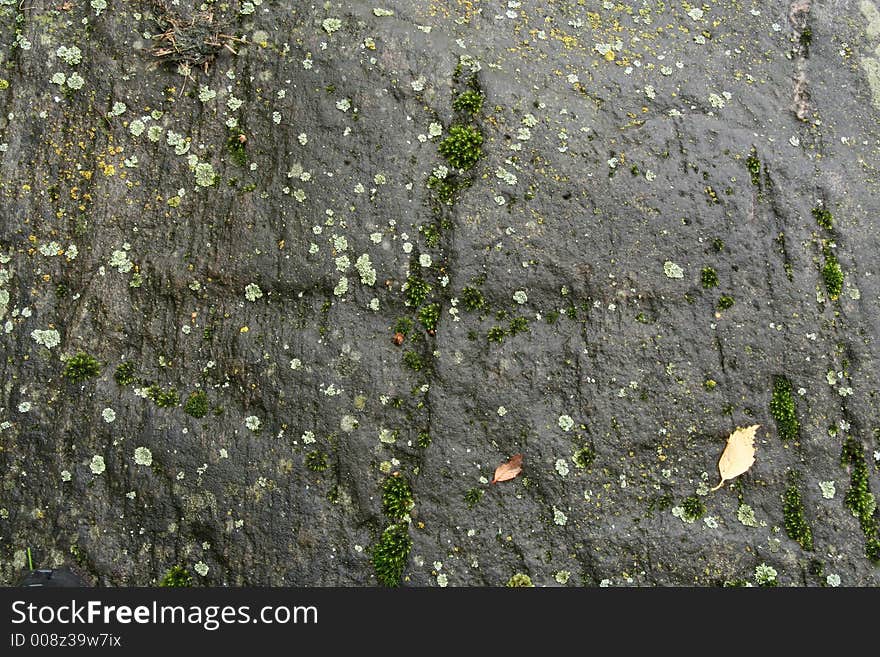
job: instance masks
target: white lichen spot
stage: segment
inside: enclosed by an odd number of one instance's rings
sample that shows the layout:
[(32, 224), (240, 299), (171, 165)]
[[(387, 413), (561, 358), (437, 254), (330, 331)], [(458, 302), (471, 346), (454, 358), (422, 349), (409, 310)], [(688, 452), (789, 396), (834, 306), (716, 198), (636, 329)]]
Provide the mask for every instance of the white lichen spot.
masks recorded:
[(212, 100), (217, 97), (217, 92), (206, 85), (201, 85), (198, 93), (198, 97), (201, 102), (206, 103)]
[(18, 411), (22, 413), (26, 413), (30, 411), (32, 407), (32, 403), (28, 401), (24, 401), (19, 403), (17, 407)]
[(439, 587), (443, 588), (447, 587), (448, 583), (448, 577), (446, 573), (441, 573), (437, 575), (436, 580)]
[(114, 422), (116, 418), (116, 414), (115, 410), (109, 407), (107, 407), (102, 410), (102, 418), (106, 423), (110, 423)]
[(554, 523), (557, 525), (562, 526), (566, 525), (567, 521), (567, 517), (565, 513), (558, 509), (554, 505), (553, 510), (554, 518)]
[(134, 264), (128, 257), (126, 250), (114, 250), (112, 253), (108, 264), (112, 267), (116, 268), (119, 273), (128, 273), (133, 268)]
[(571, 430), (574, 426), (574, 421), (569, 415), (565, 414), (558, 417), (558, 425), (562, 430), (567, 432)]
[(209, 571), (209, 566), (202, 561), (199, 561), (194, 565), (194, 569), (199, 575), (203, 577), (207, 575)]
[(518, 290), (513, 293), (513, 298), (515, 302), (521, 305), (526, 303), (528, 300), (528, 296), (524, 290)]
[(358, 426), (359, 422), (354, 416), (346, 414), (347, 415), (343, 415), (340, 421), (340, 427), (342, 431), (346, 433), (350, 433), (354, 431)]
[(760, 563), (755, 569), (754, 573), (755, 581), (760, 585), (776, 584), (776, 579), (778, 574), (775, 568), (764, 563)]
[(565, 585), (569, 580), (571, 576), (571, 572), (566, 570), (560, 570), (555, 574), (554, 579), (560, 584)]
[(261, 420), (256, 416), (251, 416), (245, 417), (245, 424), (247, 428), (253, 432), (257, 432), (261, 426)]
[(335, 296), (339, 297), (344, 295), (348, 290), (348, 279), (345, 277), (341, 277), (338, 282), (333, 291)]
[(100, 475), (102, 473), (106, 470), (106, 465), (103, 457), (99, 455), (92, 456), (92, 458), (89, 465), (91, 472), (96, 475)]
[(293, 358), (290, 362), (290, 367), (292, 370), (296, 370), (300, 368), (302, 365), (301, 359), (297, 358)]
[(342, 21), (340, 19), (333, 17), (326, 19), (322, 21), (322, 27), (327, 34), (332, 35), (336, 31), (340, 29), (342, 25)]
[(841, 583), (841, 577), (837, 574), (831, 573), (826, 578), (826, 584), (831, 587), (838, 587)]
[(199, 162), (193, 167), (196, 184), (203, 187), (210, 187), (215, 183), (217, 176), (211, 164), (207, 162)]
[(72, 475), (70, 471), (65, 469), (61, 471), (60, 475), (63, 482), (67, 482), (71, 481), (72, 477)]
[(394, 444), (396, 441), (396, 437), (395, 432), (389, 429), (385, 428), (381, 428), (378, 434), (379, 441), (384, 444)]
[(76, 72), (73, 72), (67, 79), (66, 83), (68, 87), (73, 90), (77, 90), (81, 89), (84, 85), (85, 79)]
[(369, 255), (365, 253), (360, 256), (356, 259), (355, 267), (359, 274), (362, 285), (375, 285), (377, 275), (375, 270), (372, 265)]
[(245, 298), (250, 302), (255, 302), (259, 298), (263, 297), (263, 293), (258, 285), (254, 283), (249, 283), (245, 288)]
[(151, 451), (147, 448), (139, 445), (134, 452), (134, 462), (138, 465), (149, 467), (152, 464), (153, 458)]
[(31, 332), (32, 339), (38, 344), (50, 349), (60, 344), (61, 339), (58, 331), (53, 329), (42, 330), (40, 329), (36, 329)]
[(833, 499), (836, 493), (835, 481), (820, 481), (818, 484), (824, 499)]
[(562, 477), (566, 477), (569, 473), (569, 468), (566, 459), (557, 459), (555, 463), (555, 469), (558, 474)]
[(736, 514), (740, 523), (748, 527), (759, 527), (759, 523), (755, 517), (755, 513), (752, 507), (746, 504), (741, 504), (738, 508)]
[(682, 279), (684, 276), (684, 272), (681, 266), (671, 261), (664, 261), (664, 273), (668, 278), (675, 279)]
[(419, 257), (419, 263), (421, 267), (430, 267), (432, 264), (432, 258), (430, 254), (423, 253)]

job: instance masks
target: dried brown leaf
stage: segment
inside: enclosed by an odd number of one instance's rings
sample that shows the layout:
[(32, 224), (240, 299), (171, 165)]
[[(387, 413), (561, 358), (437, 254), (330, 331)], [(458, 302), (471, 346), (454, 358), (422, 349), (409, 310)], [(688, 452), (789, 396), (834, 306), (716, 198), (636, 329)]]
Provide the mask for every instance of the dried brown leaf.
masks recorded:
[(748, 471), (755, 461), (755, 450), (754, 443), (756, 432), (760, 425), (752, 425), (748, 427), (739, 427), (729, 436), (726, 447), (719, 460), (718, 467), (721, 478), (720, 483), (711, 491), (718, 490), (726, 482)]
[(516, 454), (508, 461), (502, 464), (497, 467), (491, 482), (492, 484), (513, 479), (521, 473), (523, 456), (522, 454)]

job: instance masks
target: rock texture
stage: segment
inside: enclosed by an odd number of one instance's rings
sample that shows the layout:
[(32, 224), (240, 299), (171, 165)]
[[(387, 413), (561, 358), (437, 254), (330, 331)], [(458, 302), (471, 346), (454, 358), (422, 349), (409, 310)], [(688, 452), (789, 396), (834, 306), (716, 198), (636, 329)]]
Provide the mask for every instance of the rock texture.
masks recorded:
[[(413, 546), (404, 556), (402, 586), (498, 586), (522, 572), (537, 585), (878, 585), (878, 515), (871, 491), (880, 491), (878, 153), (880, 146), (880, 11), (872, 1), (650, 0), (299, 3), (288, 0), (187, 2), (0, 0), (0, 465), (0, 583), (14, 584), (30, 550), (36, 565), (74, 564), (97, 585), (152, 585), (179, 564), (201, 585), (376, 585), (373, 548), (392, 520), (382, 508), (383, 483), (395, 474), (408, 480), (414, 501), (403, 522)], [(760, 423), (752, 470), (714, 493), (718, 460), (731, 430)], [(474, 167), (459, 172), (442, 153), (454, 125), (469, 125), (483, 141), (473, 145)], [(524, 454), (522, 476), (491, 486), (493, 469), (516, 453)], [(79, 380), (69, 359), (82, 352), (96, 359), (100, 374)], [(484, 99), (474, 114), (457, 98)]]

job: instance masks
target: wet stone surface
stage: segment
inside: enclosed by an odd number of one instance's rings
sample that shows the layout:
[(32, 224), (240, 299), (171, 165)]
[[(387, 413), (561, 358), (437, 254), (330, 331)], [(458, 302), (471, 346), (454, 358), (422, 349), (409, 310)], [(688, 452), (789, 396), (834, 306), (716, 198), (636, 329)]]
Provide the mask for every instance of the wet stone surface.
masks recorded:
[[(310, 585), (499, 586), (519, 572), (538, 586), (659, 585), (878, 585), (879, 517), (873, 496), (880, 492), (878, 150), (880, 12), (875, 2), (654, 1), (301, 3), (297, 2), (0, 2), (0, 583), (14, 583), (31, 551), (37, 566), (72, 564), (97, 585), (154, 585), (178, 565), (199, 585)], [(758, 423), (756, 464), (716, 492), (717, 461), (731, 430)], [(494, 468), (521, 452), (521, 476), (492, 486)]]

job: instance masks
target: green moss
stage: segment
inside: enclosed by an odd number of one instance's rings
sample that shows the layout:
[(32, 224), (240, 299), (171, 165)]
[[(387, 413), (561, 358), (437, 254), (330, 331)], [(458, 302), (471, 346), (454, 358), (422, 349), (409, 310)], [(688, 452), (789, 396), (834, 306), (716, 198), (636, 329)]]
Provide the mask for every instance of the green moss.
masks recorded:
[(472, 115), (477, 113), (481, 110), (485, 97), (483, 93), (475, 90), (467, 90), (458, 95), (453, 101), (453, 109), (457, 111), (465, 112)]
[(529, 323), (527, 317), (516, 317), (511, 320), (508, 331), (512, 337), (522, 332), (529, 332)]
[(508, 587), (535, 587), (529, 575), (521, 573), (516, 573), (510, 577), (506, 585)]
[(577, 467), (582, 468), (589, 468), (595, 460), (596, 456), (594, 448), (588, 445), (581, 448), (573, 454), (573, 460)]
[(411, 306), (416, 307), (420, 306), (426, 299), (432, 288), (430, 284), (426, 282), (419, 276), (415, 274), (410, 274), (407, 279), (406, 284), (406, 296), (407, 300)]
[(760, 181), (761, 163), (757, 156), (755, 149), (753, 149), (746, 161), (747, 168), (750, 174), (751, 182), (754, 186), (760, 186)]
[(424, 366), (424, 364), (420, 354), (411, 350), (406, 352), (403, 357), (403, 361), (405, 365), (414, 371), (419, 372)]
[(438, 200), (447, 205), (452, 205), (456, 199), (458, 192), (470, 186), (470, 181), (462, 179), (449, 175), (442, 178), (432, 175), (427, 179), (427, 187), (434, 191)]
[(485, 299), (481, 291), (477, 288), (468, 286), (463, 289), (461, 293), (461, 301), (465, 309), (470, 312), (479, 310), (485, 307)]
[(84, 352), (80, 352), (67, 360), (62, 375), (71, 382), (80, 382), (100, 375), (100, 366), (96, 359)]
[(405, 523), (399, 523), (385, 529), (376, 545), (372, 548), (372, 561), (378, 581), (385, 586), (394, 587), (399, 586), (412, 546), (412, 540), (409, 536), (407, 527)]
[(776, 376), (774, 380), (771, 402), (769, 407), (770, 413), (776, 422), (778, 435), (783, 440), (798, 439), (800, 425), (797, 415), (795, 402), (791, 383), (785, 376)]
[(836, 256), (830, 249), (825, 248), (825, 262), (822, 268), (821, 272), (829, 297), (833, 300), (838, 299), (842, 291), (844, 280), (844, 275)]
[(194, 583), (191, 575), (183, 566), (175, 565), (168, 570), (157, 586), (164, 587), (191, 587)]
[(321, 472), (326, 470), (329, 464), (327, 455), (319, 450), (312, 450), (306, 454), (304, 460), (306, 467), (316, 472)]
[(715, 269), (707, 266), (701, 270), (701, 281), (703, 289), (710, 289), (718, 286), (719, 282), (717, 273)]
[(231, 162), (237, 166), (241, 167), (247, 165), (247, 154), (244, 143), (240, 138), (244, 135), (240, 130), (234, 129), (230, 129), (226, 143), (226, 147)]
[(408, 335), (412, 328), (413, 324), (412, 320), (406, 317), (402, 317), (397, 320), (393, 329), (395, 333), (400, 333), (405, 336)]
[(693, 521), (700, 519), (705, 515), (707, 510), (705, 505), (699, 497), (692, 495), (685, 499), (682, 504), (683, 512), (683, 516), (686, 520)]
[(801, 33), (799, 39), (799, 43), (804, 49), (805, 56), (808, 56), (809, 52), (809, 48), (812, 42), (813, 35), (812, 30), (810, 26), (806, 26)]
[(714, 250), (718, 253), (723, 252), (725, 246), (724, 241), (720, 238), (717, 237), (713, 239), (712, 245)]
[(833, 229), (833, 216), (831, 212), (823, 207), (817, 206), (812, 209), (812, 214), (819, 226), (829, 231)]
[(813, 551), (813, 537), (811, 528), (806, 519), (801, 493), (797, 484), (798, 477), (793, 474), (789, 485), (783, 495), (783, 516), (786, 532), (790, 538), (800, 544), (803, 549), (809, 551)]
[(434, 331), (440, 316), (440, 305), (437, 303), (432, 303), (426, 305), (419, 310), (418, 314), (418, 318), (427, 331)]
[(440, 237), (440, 230), (436, 224), (428, 224), (423, 227), (422, 233), (424, 237), (426, 245), (431, 248), (435, 248), (439, 245)]
[(475, 487), (470, 489), (466, 492), (464, 496), (464, 500), (468, 507), (468, 508), (472, 508), (478, 504), (482, 498), (484, 492), (483, 488)]
[(866, 556), (873, 561), (880, 561), (880, 521), (878, 521), (876, 499), (870, 489), (869, 476), (869, 469), (866, 461), (864, 447), (861, 442), (853, 437), (848, 437), (844, 444), (843, 455), (844, 462), (850, 467), (850, 487), (844, 498), (844, 504), (859, 521), (861, 528), (866, 540), (865, 551)]
[(719, 299), (717, 305), (718, 309), (722, 311), (726, 310), (730, 308), (734, 305), (735, 301), (733, 297), (729, 295), (722, 295)]
[(130, 361), (125, 361), (116, 368), (114, 375), (114, 379), (118, 385), (123, 386), (131, 385), (137, 381), (135, 364)]
[(400, 521), (405, 519), (414, 505), (413, 497), (409, 483), (403, 476), (398, 475), (387, 478), (384, 483), (382, 497), (382, 509), (386, 516), (395, 521)]
[(466, 170), (473, 167), (482, 155), (481, 147), (483, 143), (482, 134), (472, 126), (458, 124), (450, 127), (448, 137), (440, 143), (438, 149), (440, 153), (453, 168)]
[(501, 343), (503, 340), (506, 334), (505, 330), (499, 326), (493, 326), (488, 330), (487, 334), (487, 338), (489, 342), (494, 342)]
[(189, 415), (195, 418), (202, 418), (209, 412), (209, 404), (207, 394), (203, 391), (193, 391), (188, 397), (184, 405), (184, 411)]
[(423, 431), (418, 434), (417, 439), (417, 445), (421, 448), (426, 448), (431, 445), (432, 439), (428, 431)]
[(146, 390), (147, 397), (154, 401), (160, 408), (175, 407), (179, 405), (180, 401), (179, 395), (176, 389), (172, 387), (165, 390), (158, 385), (154, 384), (149, 386)]

